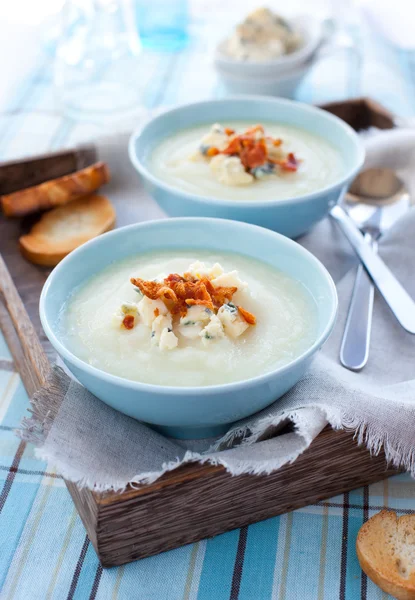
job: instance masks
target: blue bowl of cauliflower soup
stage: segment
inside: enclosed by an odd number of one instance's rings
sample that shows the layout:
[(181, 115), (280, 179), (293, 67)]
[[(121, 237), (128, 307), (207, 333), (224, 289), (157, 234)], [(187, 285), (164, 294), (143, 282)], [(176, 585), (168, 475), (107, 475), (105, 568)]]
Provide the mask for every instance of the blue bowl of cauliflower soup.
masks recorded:
[(335, 287), (328, 272), (314, 256), (296, 243), (267, 229), (235, 221), (201, 218), (181, 218), (134, 224), (105, 234), (83, 245), (63, 260), (49, 276), (40, 298), (40, 314), (45, 333), (74, 376), (92, 393), (113, 408), (142, 421), (173, 437), (198, 438), (221, 434), (234, 422), (262, 409), (280, 397), (300, 379), (332, 330), (337, 308)]
[[(351, 182), (363, 164), (364, 150), (356, 133), (342, 120), (319, 108), (283, 99), (255, 96), (237, 96), (220, 100), (213, 100), (180, 106), (157, 116), (131, 136), (129, 148), (130, 160), (141, 176), (145, 186), (163, 210), (170, 216), (200, 216), (225, 218), (243, 221), (269, 228), (290, 237), (296, 237), (304, 233), (325, 216), (337, 201), (341, 190)], [(258, 124), (263, 127), (263, 131), (248, 135), (255, 138), (253, 148), (242, 147), (251, 140), (244, 139), (238, 149), (233, 142), (235, 137), (247, 137), (246, 131)]]

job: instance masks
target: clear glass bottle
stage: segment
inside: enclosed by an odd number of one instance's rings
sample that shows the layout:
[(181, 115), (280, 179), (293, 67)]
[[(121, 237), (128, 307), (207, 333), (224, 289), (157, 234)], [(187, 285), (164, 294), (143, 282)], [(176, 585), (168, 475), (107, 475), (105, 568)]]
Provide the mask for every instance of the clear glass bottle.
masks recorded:
[(63, 25), (61, 38), (57, 48), (54, 77), (57, 94), (65, 113), (77, 120), (101, 121), (107, 119), (125, 118), (141, 109), (143, 91), (140, 82), (140, 59), (141, 49), (139, 39), (135, 29), (133, 15), (129, 12), (130, 4), (125, 0), (67, 0), (63, 10)]

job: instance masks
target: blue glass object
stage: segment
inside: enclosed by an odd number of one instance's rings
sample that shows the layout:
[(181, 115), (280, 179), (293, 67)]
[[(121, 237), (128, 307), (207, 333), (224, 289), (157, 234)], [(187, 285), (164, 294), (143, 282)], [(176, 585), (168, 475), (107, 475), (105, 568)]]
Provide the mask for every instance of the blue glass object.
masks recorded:
[(172, 51), (179, 50), (187, 44), (188, 40), (189, 11), (188, 0), (141, 0), (134, 0), (134, 12), (136, 20), (136, 24), (142, 45), (147, 48), (155, 50)]

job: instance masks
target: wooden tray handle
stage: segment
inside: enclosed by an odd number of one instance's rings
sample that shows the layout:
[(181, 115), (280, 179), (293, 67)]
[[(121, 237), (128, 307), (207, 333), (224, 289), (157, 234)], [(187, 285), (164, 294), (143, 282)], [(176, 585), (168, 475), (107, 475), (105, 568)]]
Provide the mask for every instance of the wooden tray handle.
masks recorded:
[(43, 350), (38, 337), (17, 291), (3, 259), (0, 253), (0, 328), (12, 353), (16, 369), (20, 374), (28, 394), (32, 395), (45, 383), (47, 375), (50, 369), (50, 364)]

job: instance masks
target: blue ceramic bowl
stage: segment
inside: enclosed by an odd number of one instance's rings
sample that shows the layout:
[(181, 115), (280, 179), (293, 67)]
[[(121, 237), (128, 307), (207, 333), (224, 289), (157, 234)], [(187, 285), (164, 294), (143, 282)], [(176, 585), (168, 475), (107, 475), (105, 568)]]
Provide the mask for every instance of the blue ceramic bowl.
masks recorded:
[[(48, 277), (40, 297), (40, 314), (43, 327), (48, 338), (69, 369), (89, 391), (113, 408), (156, 427), (168, 435), (181, 438), (206, 437), (224, 432), (232, 422), (248, 416), (264, 408), (285, 393), (301, 378), (316, 352), (320, 349), (332, 330), (337, 310), (337, 295), (332, 279), (320, 262), (301, 246), (285, 237), (260, 227), (234, 221), (202, 218), (181, 218), (135, 224), (104, 234), (80, 247), (63, 260)], [(207, 250), (237, 253), (260, 260), (287, 273), (304, 284), (316, 301), (318, 316), (318, 329), (315, 342), (294, 361), (273, 371), (244, 381), (204, 387), (170, 387), (146, 384), (124, 379), (95, 368), (77, 357), (66, 347), (60, 331), (59, 320), (63, 306), (75, 288), (113, 262), (135, 254), (161, 250), (171, 250), (172, 254), (178, 249)]]
[[(181, 106), (156, 117), (131, 136), (129, 147), (130, 160), (141, 176), (146, 188), (168, 215), (176, 217), (180, 216), (217, 217), (237, 220), (263, 226), (293, 238), (304, 233), (328, 214), (329, 210), (337, 201), (341, 190), (351, 182), (363, 164), (364, 150), (356, 133), (343, 121), (327, 112), (309, 105), (282, 99), (253, 96), (239, 96), (232, 98), (207, 101)], [(210, 125), (216, 122), (225, 123), (232, 120), (247, 120), (253, 122), (276, 122), (297, 126), (322, 137), (333, 145), (341, 154), (344, 164), (344, 173), (337, 181), (318, 191), (286, 200), (248, 201), (225, 200), (191, 194), (169, 185), (152, 174), (149, 161), (153, 149), (164, 139), (183, 129), (203, 124)]]

